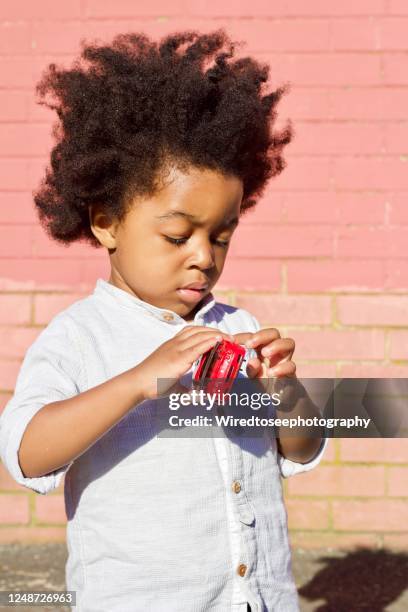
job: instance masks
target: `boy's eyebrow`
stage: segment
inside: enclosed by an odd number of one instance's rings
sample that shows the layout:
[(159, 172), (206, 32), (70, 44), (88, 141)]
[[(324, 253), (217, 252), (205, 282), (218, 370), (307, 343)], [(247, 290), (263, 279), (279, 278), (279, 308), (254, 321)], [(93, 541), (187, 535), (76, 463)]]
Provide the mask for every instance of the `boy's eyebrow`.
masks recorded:
[[(181, 211), (171, 211), (165, 214), (154, 217), (160, 221), (175, 217), (181, 217), (186, 218), (198, 225), (200, 225), (197, 220), (197, 216)], [(226, 225), (226, 227), (237, 226), (239, 223), (239, 218), (234, 216)]]

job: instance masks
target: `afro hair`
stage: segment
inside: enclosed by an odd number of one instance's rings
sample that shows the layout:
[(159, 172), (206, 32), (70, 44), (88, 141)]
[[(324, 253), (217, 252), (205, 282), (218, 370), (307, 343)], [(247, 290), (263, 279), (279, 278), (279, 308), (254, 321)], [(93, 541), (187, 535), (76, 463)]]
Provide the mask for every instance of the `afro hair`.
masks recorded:
[(285, 85), (268, 94), (261, 90), (269, 75), (269, 66), (249, 57), (233, 58), (235, 45), (222, 28), (207, 34), (190, 31), (169, 34), (158, 43), (152, 41), (143, 33), (120, 34), (109, 44), (81, 42), (81, 57), (68, 69), (49, 64), (37, 87), (40, 103), (57, 112), (59, 118), (53, 129), (55, 142), (44, 178), (33, 197), (41, 225), (51, 238), (66, 245), (76, 240), (85, 240), (95, 247), (102, 246), (90, 230), (89, 205), (99, 203), (107, 213), (120, 221), (124, 218), (133, 198), (152, 196), (158, 188), (164, 167), (169, 163), (211, 169), (241, 178), (244, 190), (240, 213), (255, 205), (268, 179), (280, 173), (286, 164), (281, 155), (283, 146), (291, 141), (293, 134), (290, 120), (283, 130), (272, 132), (271, 128), (276, 118), (276, 105), (289, 86)]

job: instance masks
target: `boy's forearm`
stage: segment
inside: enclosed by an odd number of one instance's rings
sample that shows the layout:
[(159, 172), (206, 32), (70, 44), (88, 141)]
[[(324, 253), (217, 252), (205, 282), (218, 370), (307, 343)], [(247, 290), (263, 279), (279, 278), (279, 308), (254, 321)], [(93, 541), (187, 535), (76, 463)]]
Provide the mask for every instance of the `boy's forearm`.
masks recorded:
[(49, 473), (67, 464), (81, 455), (125, 416), (130, 409), (144, 400), (140, 375), (140, 370), (137, 366), (97, 386), (66, 400), (57, 401), (46, 405), (36, 413), (29, 423), (24, 433), (18, 453), (19, 463), (25, 477), (39, 477)]
[[(322, 442), (322, 437), (318, 437), (318, 433), (324, 434), (324, 427), (318, 427), (301, 428), (280, 426), (276, 427), (277, 433), (277, 443), (279, 452), (285, 457), (295, 462), (305, 463), (311, 460), (319, 449)], [(289, 412), (283, 412), (276, 408), (276, 418), (295, 418), (299, 416), (305, 419), (321, 416), (320, 412), (307, 395), (304, 397), (300, 398)], [(309, 436), (301, 434), (309, 431)], [(285, 437), (285, 431), (291, 434)]]

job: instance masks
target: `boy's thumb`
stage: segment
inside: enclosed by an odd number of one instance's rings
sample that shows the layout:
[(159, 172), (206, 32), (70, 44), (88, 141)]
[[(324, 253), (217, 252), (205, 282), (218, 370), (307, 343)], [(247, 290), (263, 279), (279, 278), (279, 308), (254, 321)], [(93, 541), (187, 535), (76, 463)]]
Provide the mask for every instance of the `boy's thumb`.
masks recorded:
[(247, 362), (247, 374), (249, 378), (255, 378), (258, 374), (261, 367), (261, 363), (259, 359), (255, 358), (251, 359)]

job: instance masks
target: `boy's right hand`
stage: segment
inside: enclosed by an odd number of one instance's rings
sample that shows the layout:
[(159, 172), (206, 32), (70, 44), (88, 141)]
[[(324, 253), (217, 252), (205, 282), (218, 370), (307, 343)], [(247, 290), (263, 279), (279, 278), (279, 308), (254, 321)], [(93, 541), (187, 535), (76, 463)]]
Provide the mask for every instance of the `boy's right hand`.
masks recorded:
[[(185, 374), (199, 357), (223, 338), (231, 340), (231, 336), (216, 329), (203, 326), (186, 326), (172, 338), (161, 345), (148, 357), (137, 366), (144, 390), (144, 399), (154, 399), (167, 396), (169, 392), (178, 389), (185, 392), (190, 391), (179, 383), (179, 378)], [(161, 379), (160, 394), (158, 394), (157, 379)]]

